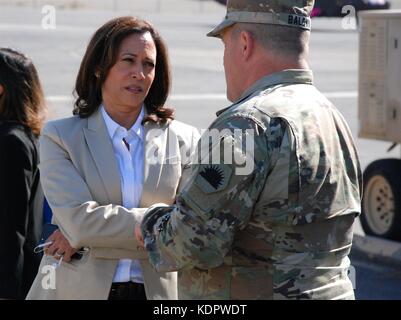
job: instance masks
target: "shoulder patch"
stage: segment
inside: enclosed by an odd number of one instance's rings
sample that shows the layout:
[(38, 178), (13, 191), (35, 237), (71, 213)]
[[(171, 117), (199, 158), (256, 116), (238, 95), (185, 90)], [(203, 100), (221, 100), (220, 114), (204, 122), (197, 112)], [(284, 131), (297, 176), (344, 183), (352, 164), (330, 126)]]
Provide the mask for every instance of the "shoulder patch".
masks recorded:
[(196, 178), (195, 183), (203, 192), (208, 193), (212, 193), (224, 190), (227, 186), (232, 174), (232, 170), (229, 166), (225, 165), (209, 164), (211, 165), (204, 165), (199, 172), (198, 176)]

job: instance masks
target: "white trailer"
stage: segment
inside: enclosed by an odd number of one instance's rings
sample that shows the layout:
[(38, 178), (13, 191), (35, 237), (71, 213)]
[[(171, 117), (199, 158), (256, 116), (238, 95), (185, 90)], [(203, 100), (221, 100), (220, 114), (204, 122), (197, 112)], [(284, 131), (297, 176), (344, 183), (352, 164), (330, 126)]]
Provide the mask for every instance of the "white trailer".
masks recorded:
[[(376, 11), (363, 11), (359, 13), (360, 31), (359, 56), (359, 97), (358, 106), (360, 125), (359, 137), (392, 142), (392, 149), (401, 142), (401, 10), (378, 10)], [(362, 210), (361, 221), (364, 231), (368, 234), (395, 240), (401, 240), (401, 159), (392, 158), (377, 160), (368, 165), (363, 174), (364, 182), (364, 195), (362, 201)]]

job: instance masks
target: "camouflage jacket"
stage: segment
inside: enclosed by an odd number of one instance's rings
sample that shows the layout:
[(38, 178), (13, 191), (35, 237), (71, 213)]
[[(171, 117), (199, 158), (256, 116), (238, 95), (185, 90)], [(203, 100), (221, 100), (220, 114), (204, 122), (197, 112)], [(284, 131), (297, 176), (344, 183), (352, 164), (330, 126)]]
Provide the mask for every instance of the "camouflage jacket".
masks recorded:
[[(191, 167), (188, 181), (179, 194), (175, 206), (149, 208), (142, 224), (142, 231), (151, 262), (157, 270), (179, 270), (179, 299), (354, 299), (352, 284), (347, 274), (350, 263), (348, 256), (351, 247), (353, 219), (360, 213), (361, 171), (354, 143), (348, 126), (338, 111), (312, 84), (312, 72), (307, 70), (286, 70), (260, 79), (231, 107), (219, 112), (217, 118), (209, 128), (224, 133), (212, 142), (203, 135), (198, 145), (198, 153)], [(212, 158), (208, 165), (206, 158)]]

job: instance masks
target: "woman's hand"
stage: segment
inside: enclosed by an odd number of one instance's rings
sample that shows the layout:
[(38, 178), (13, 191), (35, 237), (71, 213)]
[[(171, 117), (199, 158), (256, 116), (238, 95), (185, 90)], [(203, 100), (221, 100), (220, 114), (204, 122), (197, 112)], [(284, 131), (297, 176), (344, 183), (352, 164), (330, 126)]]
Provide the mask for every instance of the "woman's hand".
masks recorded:
[(62, 257), (63, 257), (63, 261), (68, 262), (70, 262), (72, 257), (78, 250), (72, 247), (71, 246), (60, 230), (56, 230), (46, 241), (47, 242), (52, 242), (52, 244), (45, 249), (44, 252), (47, 255), (53, 256), (54, 258), (58, 260)]

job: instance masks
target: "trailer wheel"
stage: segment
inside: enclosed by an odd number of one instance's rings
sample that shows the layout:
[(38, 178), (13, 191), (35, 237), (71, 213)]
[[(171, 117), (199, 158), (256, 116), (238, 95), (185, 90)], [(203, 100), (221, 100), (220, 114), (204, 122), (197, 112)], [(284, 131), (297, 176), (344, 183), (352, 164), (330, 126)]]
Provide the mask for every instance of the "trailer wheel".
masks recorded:
[(364, 172), (363, 176), (364, 180), (363, 184), (364, 188), (364, 193), (362, 201), (362, 207), (361, 224), (366, 234), (394, 240), (401, 240), (401, 160), (397, 159), (384, 159), (373, 162), (369, 165)]

